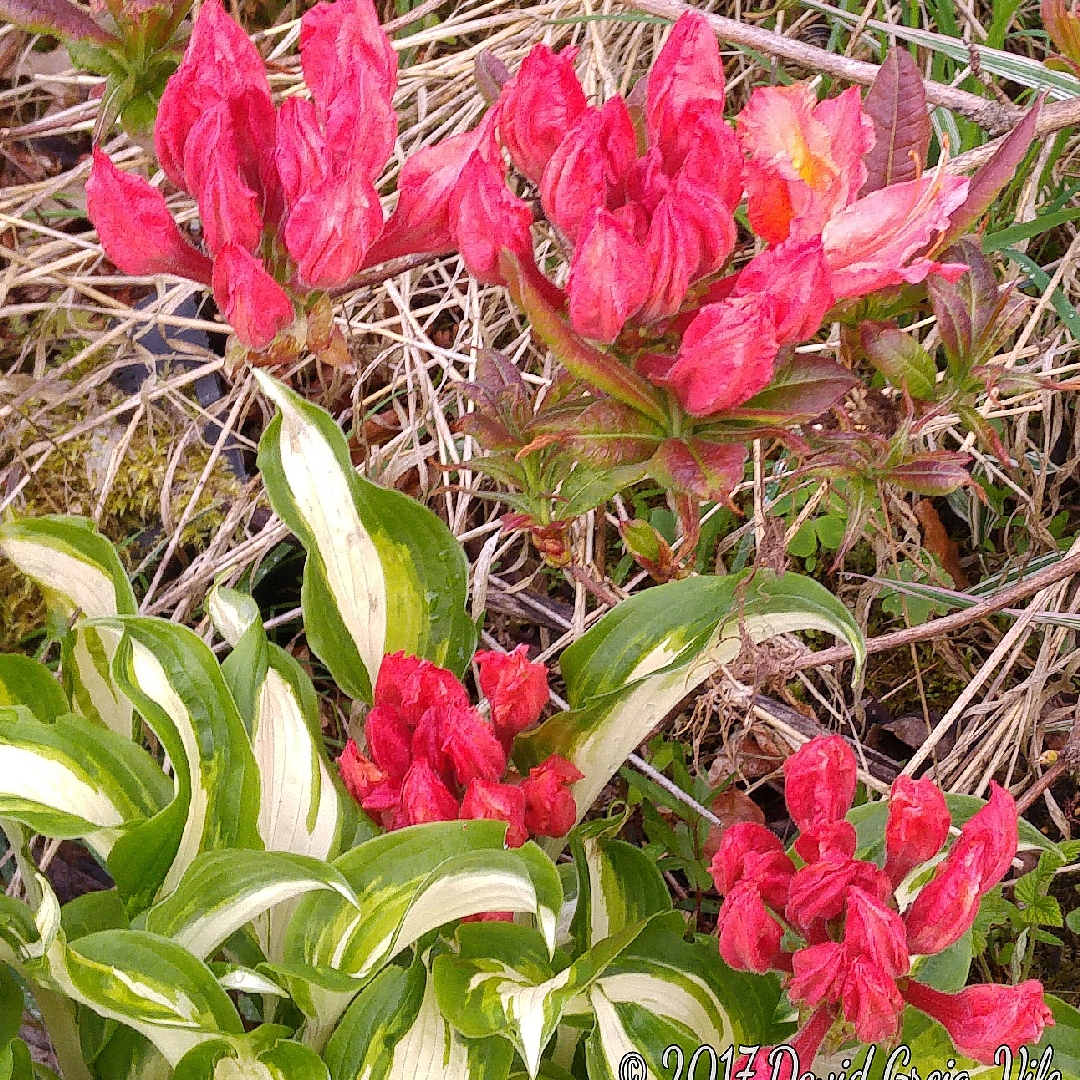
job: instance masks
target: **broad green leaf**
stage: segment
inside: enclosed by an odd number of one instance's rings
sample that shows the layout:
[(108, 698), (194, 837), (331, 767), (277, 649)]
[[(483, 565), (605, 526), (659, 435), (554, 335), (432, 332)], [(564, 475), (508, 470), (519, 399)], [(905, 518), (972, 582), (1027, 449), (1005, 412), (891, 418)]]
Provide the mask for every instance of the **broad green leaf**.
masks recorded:
[(49, 724), (35, 720), (21, 707), (0, 707), (0, 816), (13, 819), (46, 836), (61, 838), (83, 838), (99, 856), (106, 858), (124, 830), (157, 814), (171, 800), (171, 785), (151, 756), (130, 740), (84, 718), (69, 714)]
[(689, 943), (657, 921), (648, 926), (627, 951), (615, 960), (591, 986), (588, 995), (596, 1023), (585, 1047), (590, 1080), (616, 1080), (620, 1059), (632, 1051), (644, 1057), (651, 1075), (665, 1076), (674, 1074), (674, 1052), (667, 1054), (668, 1046), (678, 1047), (685, 1065), (683, 1076), (709, 1075), (711, 1056), (703, 1050), (693, 1072), (690, 1065), (699, 1046), (712, 1047), (718, 1055), (729, 1046), (752, 1045), (765, 1041), (779, 992), (777, 980), (756, 979), (728, 968), (718, 956), (713, 942)]
[(631, 945), (647, 924), (637, 923), (598, 943), (570, 965), (556, 971), (549, 962), (543, 937), (528, 928), (504, 923), (462, 925), (457, 932), (458, 953), (436, 956), (432, 966), (436, 994), (442, 1014), (464, 1035), (473, 1039), (499, 1035), (511, 1041), (533, 1078), (538, 1074), (541, 1056), (566, 1013), (589, 1012), (586, 995), (590, 987)]
[[(355, 909), (355, 895), (343, 876), (329, 864), (313, 858), (280, 852), (249, 850), (220, 850), (201, 853), (194, 859), (175, 890), (141, 917), (141, 925), (147, 930), (173, 940), (201, 959), (211, 956), (223, 942), (244, 925), (276, 906), (314, 891), (331, 889)], [(267, 945), (263, 942), (263, 951), (270, 955)]]
[(620, 840), (600, 837), (581, 840), (573, 837), (571, 845), (577, 868), (579, 888), (572, 928), (573, 936), (582, 950), (657, 913), (671, 910), (672, 904), (668, 888), (654, 860), (639, 848)]
[(579, 818), (586, 813), (602, 789), (630, 754), (675, 705), (741, 652), (744, 635), (755, 643), (780, 634), (812, 629), (833, 633), (852, 647), (858, 671), (866, 653), (859, 628), (843, 604), (816, 581), (790, 573), (780, 576), (756, 570), (726, 577), (698, 576), (649, 589), (618, 605), (563, 653), (560, 663), (571, 711), (553, 716), (533, 734), (518, 738), (518, 761), (523, 766), (537, 764), (553, 752), (570, 759), (585, 776), (573, 787)]
[(376, 837), (339, 857), (334, 864), (357, 894), (359, 909), (330, 893), (309, 895), (297, 905), (285, 951), (285, 968), (323, 974), (323, 994), (314, 994), (305, 1004), (323, 1027), (337, 1017), (358, 989), (397, 954), (437, 927), (467, 916), (490, 911), (524, 912), (534, 915), (549, 949), (553, 951), (557, 917), (562, 905), (562, 884), (553, 862), (532, 842), (512, 851), (504, 848), (505, 823), (490, 821), (421, 824)]
[(462, 675), (475, 646), (475, 629), (466, 612), (468, 568), (462, 547), (436, 515), (405, 495), (379, 487), (360, 477), (351, 463), (346, 439), (329, 415), (257, 370), (259, 385), (279, 410), (260, 441), (259, 463), (273, 507), (307, 549), (302, 598), (308, 640), (342, 689), (369, 702), (383, 655), (400, 650), (429, 659)]
[[(44, 516), (0, 525), (0, 551), (42, 589), (54, 618), (66, 625), (78, 614), (88, 619), (136, 613), (135, 597), (115, 549), (86, 519), (62, 516)], [(101, 722), (121, 735), (132, 735), (132, 706), (112, 685), (108, 669), (117, 644), (116, 633), (78, 625), (63, 637), (62, 663), (65, 685), (76, 710)]]
[(383, 969), (353, 1001), (327, 1045), (325, 1058), (333, 1080), (506, 1080), (513, 1057), (513, 1049), (507, 1041), (495, 1037), (479, 1040), (465, 1039), (447, 1024), (438, 1006), (433, 982), (422, 959), (417, 958), (408, 969), (395, 965)]
[(10, 969), (6, 964), (0, 963), (0, 1048), (5, 1046), (19, 1034), (25, 1004), (23, 990)]
[(170, 1064), (175, 1065), (193, 1046), (216, 1037), (242, 1034), (243, 1026), (233, 1004), (205, 964), (173, 941), (144, 931), (130, 930), (109, 930), (91, 934), (67, 945), (60, 936), (51, 943), (46, 958), (48, 974), (66, 995), (103, 1016), (130, 1026), (153, 1043)]
[(216, 627), (235, 648), (221, 668), (249, 732), (259, 774), (261, 790), (258, 829), (266, 849), (327, 859), (341, 849), (342, 834), (355, 818), (352, 800), (344, 798), (334, 780), (323, 748), (315, 690), (299, 663), (282, 649), (268, 642), (256, 604), (250, 597), (227, 588), (215, 588), (208, 602)]
[(199, 851), (223, 848), (262, 848), (257, 826), (259, 803), (259, 775), (248, 737), (214, 656), (206, 644), (189, 629), (162, 619), (131, 616), (108, 620), (106, 624), (124, 632), (113, 661), (114, 678), (158, 737), (173, 767), (176, 794), (172, 803), (150, 820), (127, 833), (115, 846), (108, 868), (131, 906), (145, 908), (159, 892), (171, 892)]
[(280, 1025), (263, 1024), (240, 1038), (207, 1040), (189, 1051), (177, 1065), (173, 1080), (330, 1080), (326, 1067), (314, 1051), (288, 1038), (289, 1029)]
[(24, 705), (41, 720), (52, 721), (71, 710), (67, 698), (59, 683), (46, 666), (30, 657), (17, 654), (2, 654), (0, 658), (0, 706)]

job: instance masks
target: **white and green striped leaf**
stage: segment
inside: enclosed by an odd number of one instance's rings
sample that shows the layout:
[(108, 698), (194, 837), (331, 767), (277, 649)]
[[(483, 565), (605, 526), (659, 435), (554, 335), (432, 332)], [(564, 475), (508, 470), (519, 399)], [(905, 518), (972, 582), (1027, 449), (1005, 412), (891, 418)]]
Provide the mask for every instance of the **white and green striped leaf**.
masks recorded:
[(249, 733), (259, 773), (261, 791), (258, 829), (266, 849), (328, 859), (340, 851), (343, 831), (355, 830), (355, 804), (344, 795), (331, 772), (321, 737), (316, 694), (309, 678), (296, 660), (280, 648), (268, 642), (258, 609), (251, 597), (220, 586), (211, 592), (208, 605), (214, 624), (234, 649), (221, 668)]
[[(656, 920), (592, 983), (587, 994), (595, 1024), (586, 1044), (586, 1059), (590, 1080), (616, 1080), (619, 1063), (625, 1054), (635, 1051), (645, 1059), (650, 1075), (671, 1075), (676, 1072), (675, 1053), (682, 1054), (682, 1075), (709, 1075), (712, 1062), (707, 1051), (703, 1051), (695, 1074), (689, 1066), (698, 1046), (713, 1047), (718, 1055), (731, 1045), (758, 1044), (768, 1040), (770, 1024), (779, 996), (779, 981), (730, 970), (719, 957), (714, 942), (688, 943), (661, 920)], [(668, 1046), (680, 1048), (666, 1056)]]
[(214, 656), (206, 644), (189, 629), (163, 619), (129, 616), (106, 620), (105, 625), (123, 632), (112, 666), (115, 680), (157, 736), (171, 763), (176, 793), (171, 804), (147, 822), (129, 831), (117, 844), (110, 858), (110, 873), (133, 909), (147, 908), (159, 892), (171, 893), (198, 852), (223, 848), (262, 848), (257, 828), (259, 805), (259, 776), (247, 734)]
[(235, 1007), (206, 964), (171, 940), (140, 930), (105, 930), (66, 944), (61, 934), (52, 941), (42, 961), (50, 978), (67, 996), (104, 1017), (124, 1023), (151, 1041), (172, 1066), (194, 1047), (213, 1038), (242, 1035), (243, 1027)]
[[(137, 610), (133, 591), (112, 543), (98, 533), (88, 519), (63, 516), (44, 516), (0, 525), (0, 551), (41, 588), (55, 621), (65, 626), (78, 614), (87, 619), (132, 614)], [(65, 686), (76, 710), (123, 735), (132, 735), (131, 703), (113, 687), (108, 669), (117, 644), (117, 635), (107, 630), (76, 625), (70, 632), (63, 632), (62, 664)]]
[[(322, 860), (280, 852), (246, 850), (221, 850), (202, 853), (196, 857), (173, 892), (140, 917), (140, 927), (175, 941), (201, 959), (211, 956), (225, 940), (248, 923), (276, 907), (315, 891), (331, 890), (351, 906), (356, 907), (355, 894), (341, 873)], [(268, 957), (273, 952), (264, 940), (259, 943)]]
[(571, 931), (580, 951), (584, 951), (600, 941), (656, 914), (672, 910), (669, 890), (654, 860), (641, 849), (623, 841), (606, 837), (580, 839), (575, 836), (570, 840), (578, 877), (577, 901)]
[[(588, 1012), (587, 993), (590, 987), (633, 942), (648, 924), (638, 923), (600, 942), (568, 966), (556, 971), (549, 961), (543, 938), (530, 928), (504, 923), (463, 924), (457, 931), (458, 953), (436, 956), (432, 967), (437, 998), (442, 1013), (459, 1032), (472, 1039), (499, 1035), (512, 1042), (532, 1078), (537, 1076), (544, 1051), (566, 1014)], [(681, 917), (673, 916), (681, 926)]]
[(436, 999), (433, 981), (422, 959), (417, 958), (409, 968), (393, 965), (383, 969), (353, 1001), (331, 1038), (324, 1054), (332, 1080), (506, 1080), (514, 1056), (509, 1042), (499, 1038), (466, 1040), (446, 1023)]
[(240, 1038), (207, 1040), (189, 1051), (177, 1065), (172, 1080), (330, 1080), (326, 1067), (314, 1051), (289, 1038), (289, 1029), (280, 1025), (263, 1024)]
[(369, 701), (383, 655), (400, 650), (429, 659), (462, 675), (475, 646), (476, 631), (466, 612), (468, 566), (460, 544), (436, 515), (404, 494), (381, 488), (360, 477), (351, 463), (347, 441), (329, 414), (257, 370), (258, 384), (279, 409), (260, 441), (259, 464), (274, 509), (307, 549), (302, 598), (308, 641), (344, 691)]
[(0, 816), (20, 822), (37, 833), (56, 838), (83, 838), (95, 853), (106, 859), (123, 831), (156, 815), (172, 798), (172, 786), (153, 759), (135, 743), (84, 718), (69, 713), (48, 724), (34, 719), (24, 707), (1, 707), (0, 712)]
[(725, 577), (702, 576), (665, 584), (633, 596), (616, 607), (562, 654), (559, 665), (566, 682), (570, 711), (552, 717), (531, 735), (518, 737), (516, 756), (522, 766), (535, 765), (554, 752), (570, 759), (585, 776), (572, 789), (580, 819), (627, 757), (679, 702), (740, 653), (745, 638), (755, 643), (777, 635), (811, 629), (832, 633), (853, 647), (858, 672), (866, 655), (860, 630), (844, 605), (816, 581), (792, 573), (777, 576), (769, 571), (756, 570)]
[(0, 659), (0, 706), (24, 705), (40, 720), (52, 721), (61, 715), (71, 711), (66, 694), (57, 680), (45, 665), (30, 657), (19, 654), (1, 654)]
[(512, 851), (504, 848), (505, 824), (494, 820), (422, 824), (374, 838), (339, 857), (334, 864), (353, 888), (358, 899), (358, 908), (330, 893), (307, 895), (296, 908), (286, 946), (284, 968), (322, 974), (322, 988), (300, 1003), (324, 1029), (337, 1018), (359, 988), (396, 955), (434, 929), (464, 917), (490, 911), (508, 911), (532, 914), (550, 951), (554, 949), (556, 922), (562, 901), (561, 880), (553, 862), (532, 842)]

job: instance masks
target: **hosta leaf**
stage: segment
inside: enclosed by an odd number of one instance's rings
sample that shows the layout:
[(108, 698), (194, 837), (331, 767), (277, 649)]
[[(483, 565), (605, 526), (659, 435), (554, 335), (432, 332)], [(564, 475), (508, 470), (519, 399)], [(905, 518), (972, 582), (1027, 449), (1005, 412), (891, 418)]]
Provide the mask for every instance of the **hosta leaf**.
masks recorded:
[(327, 1046), (325, 1058), (333, 1080), (506, 1080), (513, 1057), (512, 1045), (500, 1038), (473, 1040), (462, 1038), (444, 1019), (437, 1002), (433, 982), (422, 959), (417, 958), (408, 969), (394, 965), (383, 969), (350, 1005)]
[(203, 852), (195, 858), (175, 890), (141, 917), (142, 928), (174, 940), (199, 958), (206, 959), (228, 938), (246, 924), (276, 906), (314, 891), (329, 890), (339, 894), (352, 908), (356, 906), (356, 896), (340, 872), (321, 860), (282, 852), (239, 850)]
[(379, 487), (360, 477), (351, 463), (346, 439), (328, 414), (256, 370), (260, 386), (280, 409), (260, 441), (259, 463), (273, 507), (307, 549), (302, 598), (308, 641), (346, 693), (369, 700), (383, 654), (400, 650), (429, 659), (462, 674), (475, 646), (475, 629), (466, 612), (468, 569), (462, 547), (436, 515), (405, 495)]
[[(97, 533), (88, 519), (60, 516), (44, 516), (0, 525), (0, 551), (42, 589), (54, 619), (66, 626), (78, 612), (88, 618), (136, 613), (135, 596), (115, 550), (108, 540)], [(76, 710), (124, 735), (132, 735), (132, 715), (130, 703), (113, 687), (108, 669), (117, 644), (117, 635), (108, 630), (78, 626), (63, 635), (62, 663), (65, 685)]]
[(70, 710), (66, 694), (47, 667), (30, 657), (19, 654), (2, 654), (0, 658), (0, 706), (24, 705), (41, 720), (51, 721)]
[(668, 888), (654, 860), (639, 848), (620, 840), (605, 837), (580, 839), (573, 837), (571, 843), (578, 875), (578, 894), (571, 932), (582, 951), (602, 940), (658, 913), (671, 910), (672, 903)]
[(815, 628), (836, 635), (853, 647), (858, 670), (866, 653), (859, 628), (843, 604), (816, 581), (790, 573), (779, 576), (761, 569), (724, 577), (703, 576), (665, 584), (638, 594), (617, 606), (563, 653), (560, 663), (571, 711), (550, 718), (533, 734), (519, 737), (517, 758), (522, 766), (536, 764), (554, 752), (570, 759), (585, 776), (573, 789), (580, 819), (629, 754), (679, 702), (742, 650), (742, 633), (755, 643), (783, 633)]
[(46, 836), (61, 838), (83, 837), (98, 855), (106, 858), (122, 832), (129, 826), (149, 819), (167, 805), (172, 796), (172, 786), (153, 759), (132, 741), (81, 717), (69, 714), (49, 724), (36, 720), (22, 707), (0, 707), (0, 817), (11, 818)]
[(580, 1013), (588, 987), (630, 946), (647, 924), (637, 923), (601, 941), (570, 965), (557, 971), (549, 964), (543, 940), (535, 931), (511, 924), (466, 924), (458, 929), (458, 954), (436, 956), (432, 966), (436, 993), (441, 1012), (461, 1033), (473, 1039), (500, 1035), (512, 1042), (533, 1078), (537, 1075), (542, 1053), (574, 1001)]
[(109, 930), (83, 937), (68, 946), (61, 937), (53, 941), (45, 958), (49, 975), (69, 997), (105, 1017), (126, 1024), (151, 1041), (173, 1066), (193, 1047), (214, 1037), (243, 1034), (242, 1023), (230, 999), (204, 963), (173, 941), (147, 932), (134, 930)]
[(908, 49), (894, 46), (889, 51), (863, 101), (863, 111), (872, 118), (876, 138), (873, 147), (863, 158), (868, 174), (860, 193), (861, 197), (889, 185), (913, 180), (920, 176), (925, 166), (932, 136), (932, 131), (922, 74)]
[(684, 1062), (683, 1076), (709, 1075), (712, 1060), (708, 1050), (699, 1053), (696, 1071), (689, 1067), (698, 1047), (712, 1047), (719, 1056), (728, 1046), (769, 1042), (769, 1029), (780, 994), (778, 979), (756, 977), (727, 968), (711, 943), (689, 943), (658, 920), (651, 923), (622, 955), (616, 958), (589, 989), (588, 998), (596, 1023), (585, 1047), (590, 1080), (615, 1080), (619, 1075), (618, 1065), (625, 1053), (636, 1052), (645, 1059), (650, 1075), (663, 1076), (675, 1073), (675, 1051), (665, 1057), (668, 1046), (677, 1046)]
[(177, 1065), (173, 1080), (280, 1080), (328, 1080), (329, 1076), (325, 1065), (314, 1051), (288, 1038), (289, 1029), (279, 1025), (263, 1024), (241, 1038), (207, 1040), (189, 1051)]
[(113, 677), (158, 737), (173, 767), (176, 794), (172, 803), (148, 822), (128, 832), (115, 847), (108, 865), (115, 881), (133, 908), (147, 907), (159, 890), (171, 892), (199, 851), (228, 847), (262, 848), (256, 825), (259, 807), (259, 777), (248, 737), (212, 652), (200, 638), (187, 628), (161, 619), (131, 616), (108, 620), (106, 624), (124, 632), (113, 662)]
[(358, 989), (394, 956), (435, 928), (467, 916), (491, 910), (532, 913), (549, 948), (553, 950), (557, 917), (562, 905), (562, 884), (553, 862), (532, 842), (515, 850), (504, 849), (505, 823), (490, 821), (422, 824), (374, 838), (338, 858), (334, 864), (357, 893), (359, 909), (328, 893), (306, 896), (297, 907), (286, 946), (286, 967), (341, 974), (327, 983), (325, 996), (316, 995), (308, 1004), (323, 1025), (336, 1017)]
[(354, 829), (355, 805), (336, 785), (323, 748), (315, 690), (299, 663), (281, 648), (268, 642), (256, 605), (249, 596), (220, 587), (211, 593), (210, 608), (216, 626), (235, 648), (221, 667), (248, 729), (259, 773), (261, 790), (258, 829), (266, 849), (327, 859), (340, 850), (342, 830)]

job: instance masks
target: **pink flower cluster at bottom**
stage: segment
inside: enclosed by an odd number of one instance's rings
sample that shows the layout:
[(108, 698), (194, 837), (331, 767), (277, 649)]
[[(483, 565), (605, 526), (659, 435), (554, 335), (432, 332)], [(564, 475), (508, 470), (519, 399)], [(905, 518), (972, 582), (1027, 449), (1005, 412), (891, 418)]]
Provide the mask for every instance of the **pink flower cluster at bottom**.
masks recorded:
[(507, 777), (508, 758), (516, 735), (536, 721), (549, 698), (546, 668), (527, 659), (527, 647), (521, 644), (511, 653), (481, 652), (476, 655), (481, 689), (490, 704), (490, 723), (469, 702), (467, 691), (453, 673), (425, 660), (399, 653), (385, 657), (378, 675), (373, 704), (364, 724), (369, 759), (350, 738), (338, 763), (343, 781), (353, 798), (389, 830), (432, 821), (484, 818), (508, 822), (507, 845), (518, 848), (531, 836), (563, 837), (576, 823), (576, 805), (570, 788), (582, 775), (568, 760), (553, 754), (516, 783)]
[[(800, 834), (793, 848), (804, 864), (797, 869), (778, 838), (762, 825), (743, 821), (727, 830), (711, 867), (716, 886), (725, 897), (718, 922), (721, 957), (732, 967), (759, 972), (774, 970), (786, 973), (788, 997), (810, 1013), (793, 1043), (807, 1067), (834, 1022), (846, 1022), (862, 1042), (883, 1042), (897, 1037), (905, 1002), (941, 1022), (962, 1054), (989, 1065), (1002, 1044), (1016, 1052), (1021, 1045), (1037, 1042), (1052, 1019), (1039, 982), (1033, 979), (1016, 986), (974, 984), (955, 994), (942, 993), (910, 978), (913, 956), (939, 953), (959, 940), (973, 924), (982, 898), (1006, 873), (1017, 848), (1019, 826), (1014, 801), (1005, 789), (993, 783), (989, 802), (969, 820), (911, 906), (901, 915), (894, 893), (909, 872), (938, 855), (948, 836), (951, 819), (943, 794), (931, 781), (900, 776), (890, 792), (884, 868), (855, 857), (856, 832), (845, 818), (855, 795), (857, 766), (854, 755), (841, 737), (813, 739), (784, 763), (786, 803)], [(759, 1053), (754, 1067), (764, 1078), (768, 1055)]]

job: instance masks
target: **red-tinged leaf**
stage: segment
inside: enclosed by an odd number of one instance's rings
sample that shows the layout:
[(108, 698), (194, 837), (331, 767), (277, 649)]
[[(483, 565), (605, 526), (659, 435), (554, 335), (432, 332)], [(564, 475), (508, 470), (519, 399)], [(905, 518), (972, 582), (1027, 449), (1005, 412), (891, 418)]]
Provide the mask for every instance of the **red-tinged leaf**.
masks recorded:
[(724, 420), (746, 420), (765, 425), (782, 424), (798, 424), (814, 419), (837, 403), (858, 381), (847, 369), (833, 361), (810, 354), (795, 354), (791, 361), (777, 370), (769, 386), (739, 407), (711, 417), (709, 421)]
[(87, 41), (106, 46), (120, 46), (119, 39), (101, 27), (81, 9), (67, 0), (0, 0), (0, 18), (35, 32), (51, 34), (66, 40)]
[(933, 358), (915, 338), (891, 325), (864, 321), (859, 328), (863, 349), (873, 365), (897, 388), (905, 388), (913, 399), (931, 401), (936, 397), (936, 366)]
[(533, 330), (572, 374), (596, 389), (661, 424), (666, 420), (665, 410), (659, 392), (614, 356), (593, 347), (575, 333), (553, 303), (552, 286), (533, 264), (523, 264), (510, 252), (504, 249), (500, 261), (500, 271), (515, 301), (529, 317)]
[(932, 132), (923, 80), (915, 60), (906, 48), (894, 46), (889, 52), (863, 102), (863, 109), (873, 120), (876, 138), (874, 146), (863, 158), (868, 171), (868, 177), (860, 192), (862, 196), (892, 184), (914, 180), (921, 174), (929, 151)]
[(607, 467), (645, 462), (650, 458), (663, 437), (662, 431), (651, 421), (636, 410), (610, 398), (591, 402), (584, 410), (567, 410), (563, 413), (545, 416), (535, 425), (538, 430), (557, 433), (568, 455), (596, 466)]
[(505, 63), (488, 50), (484, 48), (477, 56), (474, 63), (474, 79), (481, 94), (489, 105), (494, 104), (499, 97), (505, 84), (511, 77), (510, 71)]
[(742, 480), (747, 452), (744, 444), (710, 442), (697, 436), (685, 439), (667, 439), (662, 443), (649, 463), (650, 475), (677, 495), (686, 494), (704, 501), (730, 502), (731, 491)]
[(972, 177), (965, 202), (950, 216), (950, 226), (935, 246), (934, 251), (941, 251), (969, 231), (990, 207), (999, 193), (1015, 176), (1036, 135), (1038, 117), (1046, 95), (1042, 94), (1013, 131), (1003, 139), (991, 158)]
[(932, 451), (913, 455), (906, 461), (882, 472), (882, 479), (922, 496), (944, 496), (963, 486), (979, 488), (968, 472), (971, 456), (963, 453), (939, 452)]
[(1040, 13), (1045, 28), (1055, 46), (1064, 57), (1075, 64), (1080, 62), (1080, 17), (1070, 9), (1064, 0), (1041, 0)]

